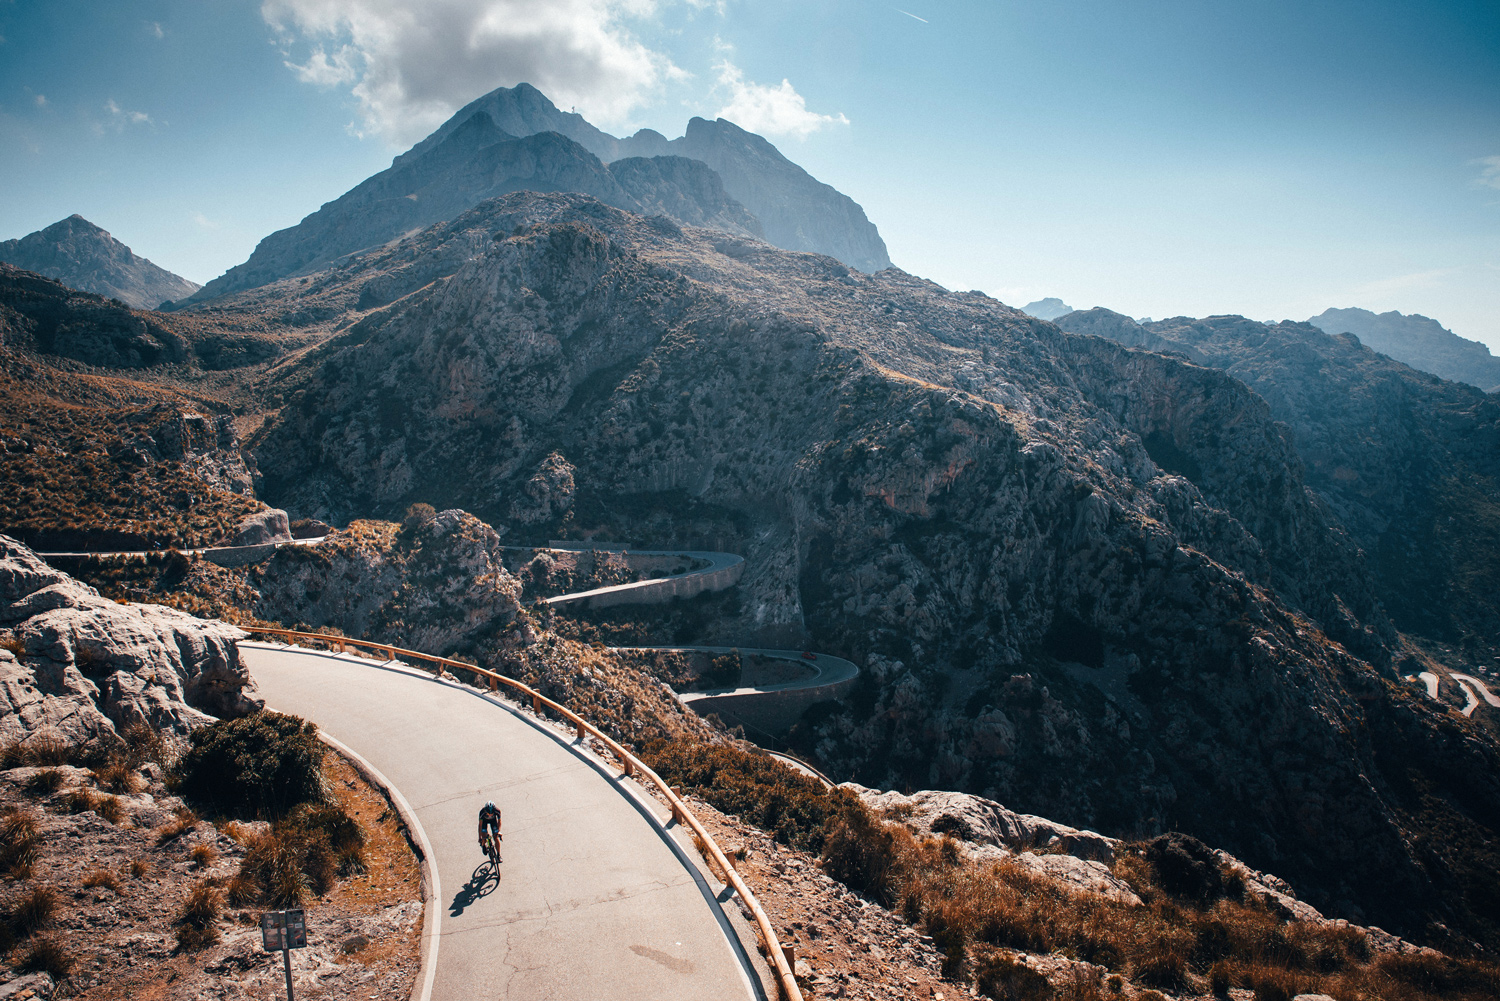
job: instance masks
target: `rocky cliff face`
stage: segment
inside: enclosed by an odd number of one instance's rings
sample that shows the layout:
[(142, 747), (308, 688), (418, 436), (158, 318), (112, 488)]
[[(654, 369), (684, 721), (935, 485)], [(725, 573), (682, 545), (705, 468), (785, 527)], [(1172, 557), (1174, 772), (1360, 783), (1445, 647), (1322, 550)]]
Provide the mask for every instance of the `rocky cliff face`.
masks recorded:
[(0, 625), (9, 635), (0, 655), (0, 740), (6, 743), (51, 740), (74, 746), (94, 744), (107, 749), (122, 744), (125, 729), (140, 722), (159, 732), (182, 734), (213, 716), (237, 716), (258, 707), (251, 678), (241, 664), (235, 642), (246, 634), (231, 625), (199, 619), (164, 606), (124, 604), (100, 597), (97, 591), (50, 567), (15, 540), (0, 535)]
[[(498, 198), (423, 236), (432, 258), (462, 263), (359, 321), (273, 378), (289, 403), (255, 443), (270, 498), (298, 515), (398, 512), (414, 499), (469, 507), (498, 523), (535, 507), (528, 487), (543, 469), (568, 467), (573, 502), (527, 532), (593, 528), (645, 542), (719, 531), (758, 568), (722, 628), (747, 631), (766, 621), (797, 624), (817, 646), (865, 663), (867, 683), (843, 706), (804, 721), (802, 737), (830, 771), (871, 785), (964, 788), (1079, 827), (1132, 832), (1181, 827), (1311, 887), (1319, 906), (1412, 929), (1441, 914), (1489, 941), (1497, 930), (1447, 889), (1467, 879), (1494, 888), (1482, 862), (1500, 804), (1496, 742), (1480, 724), (1438, 714), (1400, 683), (1389, 666), (1395, 641), (1359, 552), (1313, 490), (1288, 433), (1262, 399), (1221, 371), (1061, 330), (976, 294), (956, 294), (893, 269), (871, 277), (832, 260), (634, 218), (579, 195)], [(418, 266), (408, 246), (321, 279), (351, 290)], [(1441, 845), (1417, 837), (1430, 824), (1456, 832)], [(1464, 797), (1438, 802), (1420, 790), (1465, 788)]]
[(1366, 346), (1419, 370), (1471, 385), (1491, 393), (1500, 392), (1500, 359), (1493, 356), (1485, 344), (1460, 337), (1442, 326), (1438, 321), (1418, 314), (1406, 315), (1394, 311), (1378, 314), (1359, 308), (1337, 309), (1330, 308), (1307, 322), (1330, 334), (1353, 333)]
[(1184, 355), (1197, 363), (1221, 369), (1245, 383), (1267, 402), (1272, 416), (1290, 426), (1308, 481), (1366, 554), (1382, 602), (1402, 629), (1467, 647), (1472, 659), (1489, 662), (1500, 634), (1500, 575), (1500, 504), (1500, 402), (1469, 386), (1443, 381), (1377, 354), (1349, 335), (1331, 336), (1308, 324), (1267, 325), (1239, 317), (1177, 318), (1142, 325), (1109, 310), (1097, 309), (1067, 315), (1057, 322), (1066, 329), (1108, 337), (1121, 343)]
[(198, 290), (198, 284), (167, 271), (140, 257), (101, 228), (76, 214), (20, 239), (0, 242), (0, 261), (59, 280), (73, 288), (115, 299), (135, 308), (154, 309), (164, 301), (184, 298)]
[(623, 155), (676, 155), (702, 161), (721, 176), (725, 189), (761, 221), (767, 240), (781, 249), (827, 254), (868, 274), (892, 266), (883, 240), (858, 203), (815, 178), (781, 154), (772, 143), (721, 118), (712, 122), (697, 117), (690, 120), (683, 137), (670, 141), (648, 129), (618, 143)]

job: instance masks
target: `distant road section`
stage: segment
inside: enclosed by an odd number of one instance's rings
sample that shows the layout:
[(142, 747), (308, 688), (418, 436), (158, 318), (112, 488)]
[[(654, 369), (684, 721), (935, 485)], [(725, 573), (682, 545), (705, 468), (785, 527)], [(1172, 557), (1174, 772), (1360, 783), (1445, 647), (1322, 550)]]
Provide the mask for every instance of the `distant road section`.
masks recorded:
[[(753, 970), (707, 882), (685, 863), (646, 805), (628, 795), (616, 773), (564, 744), (554, 732), (496, 699), (401, 666), (246, 641), (240, 649), (269, 707), (308, 718), (377, 767), (409, 800), (433, 848), (442, 896), (433, 999), (440, 1001), (551, 999), (555, 1001), (688, 1001), (763, 997)], [(484, 879), (476, 836), (478, 809), (492, 798), (504, 813), (500, 880)]]

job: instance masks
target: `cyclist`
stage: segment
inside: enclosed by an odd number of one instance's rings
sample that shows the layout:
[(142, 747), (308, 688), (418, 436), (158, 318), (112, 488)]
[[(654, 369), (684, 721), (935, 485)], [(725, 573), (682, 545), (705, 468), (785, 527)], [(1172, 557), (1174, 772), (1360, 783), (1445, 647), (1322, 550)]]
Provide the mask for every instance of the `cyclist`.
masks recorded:
[[(493, 846), (493, 857), (496, 862), (500, 862), (499, 843), (502, 838), (501, 831), (501, 812), (492, 800), (486, 802), (485, 806), (480, 810), (478, 820), (478, 834), (480, 847), (489, 855)], [(487, 842), (486, 837), (488, 833), (494, 840)]]

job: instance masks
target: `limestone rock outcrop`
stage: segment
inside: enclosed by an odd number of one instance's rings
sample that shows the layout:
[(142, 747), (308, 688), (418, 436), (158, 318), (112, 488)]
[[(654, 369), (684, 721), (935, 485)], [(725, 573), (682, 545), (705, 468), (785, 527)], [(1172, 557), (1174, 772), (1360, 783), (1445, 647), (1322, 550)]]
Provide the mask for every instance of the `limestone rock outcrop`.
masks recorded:
[(0, 653), (0, 743), (52, 738), (72, 744), (117, 744), (128, 726), (142, 722), (155, 730), (181, 735), (213, 717), (237, 716), (257, 708), (253, 682), (239, 659), (236, 642), (246, 635), (240, 629), (221, 622), (203, 620), (166, 606), (117, 603), (47, 565), (17, 541), (0, 535), (0, 625), (10, 637)]
[(236, 527), (234, 536), (230, 544), (234, 546), (252, 546), (291, 541), (293, 537), (290, 528), (286, 511), (272, 508), (248, 515), (240, 521)]

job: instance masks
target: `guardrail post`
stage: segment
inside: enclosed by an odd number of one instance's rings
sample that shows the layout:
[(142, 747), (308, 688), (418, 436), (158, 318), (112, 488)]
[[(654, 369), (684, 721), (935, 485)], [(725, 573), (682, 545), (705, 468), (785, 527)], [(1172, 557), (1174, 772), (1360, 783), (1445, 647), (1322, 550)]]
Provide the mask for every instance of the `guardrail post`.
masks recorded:
[(488, 687), (491, 692), (496, 692), (498, 688), (498, 682), (496, 678), (492, 676), (487, 677), (488, 683)]
[(532, 696), (532, 703), (533, 709), (539, 716), (542, 712), (541, 702), (539, 693), (533, 691)]
[(577, 737), (581, 742), (585, 737), (585, 727), (583, 722), (580, 719), (576, 724)]

